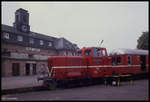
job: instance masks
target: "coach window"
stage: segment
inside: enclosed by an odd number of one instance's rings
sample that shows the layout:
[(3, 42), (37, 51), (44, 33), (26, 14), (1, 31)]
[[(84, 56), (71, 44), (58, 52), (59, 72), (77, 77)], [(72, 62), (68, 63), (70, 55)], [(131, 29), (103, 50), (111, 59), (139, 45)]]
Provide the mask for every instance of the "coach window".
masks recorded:
[(117, 64), (121, 64), (121, 57), (117, 57)]
[(90, 56), (91, 52), (91, 50), (85, 50), (84, 55), (86, 56)]
[(116, 65), (115, 57), (113, 57), (112, 60), (112, 65)]
[(130, 65), (131, 63), (131, 56), (127, 56), (127, 64)]

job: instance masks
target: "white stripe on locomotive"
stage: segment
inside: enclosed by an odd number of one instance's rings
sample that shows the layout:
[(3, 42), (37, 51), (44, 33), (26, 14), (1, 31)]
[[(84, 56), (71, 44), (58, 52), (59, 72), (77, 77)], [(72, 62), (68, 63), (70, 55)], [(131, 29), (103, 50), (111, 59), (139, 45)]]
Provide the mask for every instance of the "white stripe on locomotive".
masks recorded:
[[(122, 65), (116, 66), (108, 65), (105, 65), (101, 66), (55, 66), (51, 68), (88, 68), (86, 67), (91, 68), (95, 68), (108, 67), (140, 67), (142, 65)], [(145, 65), (148, 66), (150, 65)]]

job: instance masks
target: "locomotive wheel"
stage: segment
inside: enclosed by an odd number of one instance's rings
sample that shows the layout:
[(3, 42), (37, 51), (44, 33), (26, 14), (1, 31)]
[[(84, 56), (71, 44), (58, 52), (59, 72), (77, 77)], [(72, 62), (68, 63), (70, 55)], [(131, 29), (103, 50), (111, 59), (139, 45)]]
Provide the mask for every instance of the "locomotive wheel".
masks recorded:
[(57, 84), (56, 80), (44, 80), (44, 85), (47, 89), (51, 90), (55, 90), (57, 86)]
[(68, 79), (67, 81), (66, 79), (62, 81), (62, 83), (61, 87), (66, 88), (68, 88)]
[(52, 81), (49, 85), (48, 83), (48, 89), (51, 90), (55, 90), (57, 86), (57, 85), (56, 81)]

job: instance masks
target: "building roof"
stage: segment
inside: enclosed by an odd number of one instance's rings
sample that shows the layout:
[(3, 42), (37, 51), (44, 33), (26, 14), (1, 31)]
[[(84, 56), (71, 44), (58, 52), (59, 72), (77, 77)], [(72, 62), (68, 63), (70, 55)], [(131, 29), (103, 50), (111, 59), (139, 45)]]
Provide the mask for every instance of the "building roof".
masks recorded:
[(13, 27), (6, 25), (2, 24), (2, 30), (5, 31), (12, 32), (13, 33), (20, 34), (26, 36), (30, 36), (36, 38), (50, 41), (54, 41), (56, 38), (57, 40), (57, 38), (50, 36), (49, 36), (42, 34), (30, 31), (31, 32), (27, 33), (21, 32), (17, 30)]
[[(66, 50), (64, 49), (69, 50), (74, 50), (78, 49), (77, 45), (72, 43), (64, 38), (58, 38), (42, 34), (30, 31), (29, 33), (26, 33), (19, 31), (16, 29), (14, 27), (2, 24), (2, 31), (8, 32), (12, 34), (17, 34), (30, 37), (42, 40), (49, 41), (53, 42), (54, 44), (54, 48), (57, 50)], [(58, 42), (60, 39), (63, 40), (63, 46), (59, 48), (58, 44), (59, 45), (62, 45), (60, 44), (61, 42), (55, 44), (54, 42)], [(11, 44), (13, 42), (11, 41), (10, 41)], [(10, 42), (9, 41), (8, 39), (7, 42)], [(13, 41), (14, 43), (17, 41)], [(26, 41), (24, 44), (27, 43)]]
[(20, 8), (17, 10), (15, 11), (24, 12), (29, 12), (27, 10)]
[(110, 55), (119, 55), (126, 54), (139, 55), (149, 55), (148, 50), (144, 50), (134, 49), (127, 49), (119, 48), (121, 49), (116, 49), (111, 52)]

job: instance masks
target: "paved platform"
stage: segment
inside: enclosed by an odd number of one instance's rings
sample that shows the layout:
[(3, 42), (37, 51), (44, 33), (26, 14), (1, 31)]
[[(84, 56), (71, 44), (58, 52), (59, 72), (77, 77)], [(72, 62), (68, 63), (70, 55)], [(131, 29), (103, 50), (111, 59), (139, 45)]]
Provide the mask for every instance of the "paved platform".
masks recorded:
[(136, 101), (134, 102), (141, 101), (149, 101), (149, 79), (144, 79), (140, 80), (135, 80), (133, 84), (131, 84), (128, 82), (123, 82), (119, 87), (117, 86), (113, 87), (115, 86), (107, 85), (109, 86), (101, 85), (95, 85), (79, 87), (62, 89), (52, 90), (45, 90), (28, 92), (24, 93), (26, 92), (21, 93), (9, 94), (2, 95), (1, 99), (4, 101), (54, 101), (64, 101), (64, 100), (68, 101), (72, 100), (73, 101), (94, 101)]
[(24, 76), (10, 77), (2, 77), (1, 83), (2, 87), (2, 90), (14, 89), (19, 88), (23, 88), (32, 87), (41, 86), (42, 85), (42, 81), (39, 81), (38, 83), (37, 78), (39, 76), (35, 75), (37, 76)]

